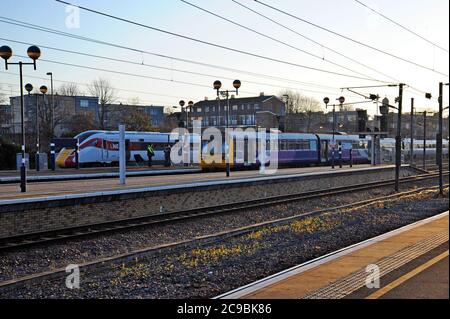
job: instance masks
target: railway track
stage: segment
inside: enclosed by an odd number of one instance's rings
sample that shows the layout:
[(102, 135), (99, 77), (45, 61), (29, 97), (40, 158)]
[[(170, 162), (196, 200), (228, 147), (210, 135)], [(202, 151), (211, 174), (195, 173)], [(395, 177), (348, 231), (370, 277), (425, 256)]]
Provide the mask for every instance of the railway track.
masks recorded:
[[(165, 213), (139, 218), (127, 219), (112, 222), (58, 230), (47, 232), (28, 234), (0, 239), (0, 252), (50, 243), (85, 238), (99, 234), (103, 234), (141, 228), (147, 226), (167, 223), (196, 218), (213, 215), (238, 212), (243, 209), (250, 209), (278, 205), (296, 201), (329, 196), (370, 189), (378, 187), (390, 186), (394, 184), (394, 180), (388, 180), (328, 189), (279, 196), (233, 203), (217, 206), (200, 207), (195, 209)], [(436, 178), (439, 174), (427, 174), (403, 178), (399, 181), (403, 184)], [(448, 171), (444, 173), (448, 177)]]
[[(78, 265), (80, 271), (89, 271), (98, 272), (114, 264), (118, 265), (130, 261), (137, 262), (138, 259), (148, 256), (153, 253), (158, 253), (166, 249), (184, 248), (196, 245), (202, 245), (220, 242), (223, 239), (245, 235), (256, 231), (266, 227), (271, 227), (285, 225), (301, 218), (318, 216), (322, 214), (351, 208), (364, 207), (380, 201), (392, 201), (398, 198), (405, 198), (427, 190), (438, 190), (437, 186), (432, 187), (424, 187), (387, 196), (379, 197), (334, 207), (327, 208), (303, 213), (288, 217), (263, 222), (221, 232), (170, 243), (160, 245), (136, 250), (108, 257), (104, 257)], [(59, 268), (0, 282), (0, 292), (5, 289), (12, 290), (27, 284), (37, 284), (44, 281), (57, 282), (55, 281), (65, 280), (66, 272), (66, 268)], [(446, 187), (450, 186), (446, 183)]]

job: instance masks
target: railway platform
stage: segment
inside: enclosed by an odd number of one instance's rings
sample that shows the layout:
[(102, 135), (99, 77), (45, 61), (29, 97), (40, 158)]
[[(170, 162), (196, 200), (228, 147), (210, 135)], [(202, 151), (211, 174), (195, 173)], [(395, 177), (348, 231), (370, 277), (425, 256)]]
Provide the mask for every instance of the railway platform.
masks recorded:
[(219, 299), (417, 299), (421, 298), (442, 299), (449, 299), (449, 211), (344, 249), (292, 268), (217, 297)]
[(389, 165), (372, 167), (371, 165), (354, 165), (352, 169), (348, 167), (332, 169), (331, 167), (310, 167), (279, 169), (276, 174), (270, 175), (261, 175), (258, 170), (238, 171), (231, 171), (231, 178), (226, 178), (224, 172), (212, 172), (208, 173), (196, 172), (191, 172), (191, 174), (179, 174), (142, 176), (136, 175), (127, 179), (126, 185), (120, 185), (119, 179), (105, 178), (78, 180), (57, 180), (38, 183), (30, 183), (26, 193), (19, 193), (19, 184), (8, 184), (0, 185), (0, 202), (4, 200), (18, 199), (37, 198), (56, 196), (65, 196), (75, 194), (80, 194), (144, 189), (150, 187), (157, 188), (180, 185), (196, 185), (210, 182), (227, 183), (252, 179), (259, 179), (273, 177), (279, 177), (296, 176), (312, 174), (324, 174), (336, 172), (346, 172), (370, 169), (379, 169), (390, 167)]
[[(55, 171), (47, 170), (38, 172), (34, 170), (27, 171), (27, 183), (44, 182), (71, 181), (76, 180), (104, 179), (113, 178), (119, 178), (119, 173), (118, 168), (104, 167), (100, 167), (98, 168), (66, 169), (59, 169)], [(202, 170), (197, 167), (173, 167), (169, 168), (162, 166), (153, 166), (152, 168), (144, 167), (127, 167), (127, 177), (146, 176), (170, 175), (179, 174), (185, 174), (198, 173)], [(19, 171), (0, 171), (0, 184), (12, 184), (21, 182), (20, 181)]]

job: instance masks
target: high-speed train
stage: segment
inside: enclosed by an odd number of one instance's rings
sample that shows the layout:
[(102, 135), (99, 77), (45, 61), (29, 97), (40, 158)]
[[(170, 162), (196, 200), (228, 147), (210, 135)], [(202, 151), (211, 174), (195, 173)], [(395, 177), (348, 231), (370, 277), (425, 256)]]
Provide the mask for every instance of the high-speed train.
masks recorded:
[[(119, 131), (86, 131), (74, 137), (79, 140), (79, 163), (83, 166), (90, 166), (113, 165), (119, 162)], [(148, 161), (147, 152), (147, 145), (153, 145), (154, 153), (153, 162), (164, 162), (164, 149), (168, 146), (172, 146), (179, 140), (171, 138), (171, 134), (166, 133), (144, 132), (125, 132), (126, 154), (126, 158), (127, 162), (144, 162)], [(56, 160), (57, 165), (62, 168), (76, 167), (76, 150), (68, 148), (63, 148), (58, 154)], [(198, 155), (191, 155), (191, 158)], [(191, 143), (193, 142), (191, 137)]]

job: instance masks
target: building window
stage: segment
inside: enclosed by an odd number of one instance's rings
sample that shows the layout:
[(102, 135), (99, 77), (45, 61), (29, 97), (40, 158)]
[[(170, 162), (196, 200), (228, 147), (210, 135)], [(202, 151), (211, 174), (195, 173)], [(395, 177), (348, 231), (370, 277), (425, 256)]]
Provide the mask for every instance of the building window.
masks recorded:
[(233, 105), (232, 108), (233, 111), (237, 111), (238, 109), (238, 105)]
[(196, 112), (199, 113), (201, 113), (201, 109), (199, 106), (197, 109), (196, 107)]
[(80, 107), (86, 108), (89, 107), (89, 101), (87, 100), (80, 100)]
[(259, 110), (260, 109), (260, 105), (257, 103), (255, 103), (254, 106), (255, 110)]
[(212, 112), (215, 112), (216, 108), (215, 110), (215, 106), (214, 105), (211, 109)]
[(209, 107), (207, 107), (209, 106), (205, 107), (205, 113), (208, 113), (209, 111)]

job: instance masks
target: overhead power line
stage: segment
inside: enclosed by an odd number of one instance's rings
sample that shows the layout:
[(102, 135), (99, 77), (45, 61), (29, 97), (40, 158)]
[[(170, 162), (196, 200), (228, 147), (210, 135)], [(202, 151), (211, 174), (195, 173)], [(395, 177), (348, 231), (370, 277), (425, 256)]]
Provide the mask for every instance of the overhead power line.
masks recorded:
[[(185, 97), (163, 94), (149, 91), (145, 91), (133, 90), (117, 87), (113, 87), (119, 91), (121, 91), (139, 94), (147, 95), (151, 95), (180, 99)], [(53, 79), (54, 82), (58, 83), (73, 84), (86, 87), (88, 88), (92, 86), (92, 84), (88, 83), (84, 83), (72, 81), (63, 80), (59, 79)], [(27, 78), (38, 79), (43, 80), (48, 82), (49, 78), (41, 77), (36, 76), (26, 75)], [(20, 74), (16, 73), (8, 72), (4, 71), (0, 71), (0, 73), (17, 76)], [(15, 86), (18, 84), (8, 83), (0, 83), (6, 85)], [(55, 90), (56, 92), (59, 90)]]
[(357, 0), (354, 0), (354, 1), (368, 9), (387, 20), (401, 28), (421, 39), (434, 46), (435, 47), (440, 49), (448, 53), (449, 53), (449, 50), (435, 43), (414, 31), (388, 17), (384, 14), (374, 9), (361, 1)]
[(153, 52), (147, 51), (113, 43), (76, 35), (69, 33), (21, 21), (5, 17), (0, 16), (0, 22), (25, 28), (62, 36), (93, 43), (117, 48), (127, 50), (144, 55), (149, 55), (180, 62), (192, 64), (225, 71), (230, 72), (234, 72), (240, 74), (245, 74), (256, 77), (264, 78), (287, 83), (294, 83), (314, 87), (336, 89), (331, 87), (319, 84), (278, 77), (277, 76), (265, 74), (239, 69), (217, 65), (214, 65), (202, 62), (186, 59), (176, 57)]
[[(139, 99), (138, 103), (129, 104), (129, 102), (130, 98), (120, 97), (120, 96), (116, 98), (116, 102), (115, 103), (121, 104), (124, 106), (131, 106), (129, 105), (136, 106), (159, 106), (155, 104), (172, 104), (171, 102), (163, 101), (151, 100)], [(20, 90), (13, 89), (12, 92), (16, 94), (20, 95)], [(11, 93), (11, 91), (12, 90), (2, 89), (0, 87), (0, 91)], [(30, 93), (33, 95), (37, 93), (37, 94), (41, 94), (37, 91), (34, 93)]]
[[(82, 52), (64, 49), (47, 46), (41, 44), (35, 43), (29, 43), (0, 37), (0, 40), (26, 45), (37, 45), (42, 48), (62, 52), (84, 56), (107, 60), (110, 61), (125, 63), (134, 65), (160, 69), (169, 71), (173, 71), (183, 73), (201, 76), (212, 78), (218, 78), (227, 79), (233, 81), (235, 78), (228, 78), (223, 76), (217, 75), (206, 74), (202, 73), (183, 70), (172, 68), (164, 67), (142, 63), (135, 62), (127, 60), (120, 59), (98, 55), (91, 54)], [(307, 89), (303, 88), (295, 87), (291, 87), (266, 83), (245, 80), (246, 83), (267, 86), (271, 87), (287, 89), (317, 93), (323, 93), (327, 94), (327, 92)], [(337, 88), (334, 89), (338, 90)]]
[[(72, 67), (85, 69), (104, 72), (121, 75), (148, 79), (168, 82), (199, 87), (211, 89), (210, 86), (205, 85), (197, 83), (182, 81), (151, 76), (126, 72), (119, 71), (89, 66), (71, 63), (64, 62), (45, 59), (40, 59), (40, 61), (55, 64)], [(256, 95), (256, 92), (251, 92), (242, 90), (241, 92), (247, 94), (252, 95)], [(312, 90), (302, 89), (297, 89), (299, 88), (293, 90), (302, 91), (308, 92)], [(331, 92), (314, 91), (314, 93), (323, 93), (328, 94)], [(23, 58), (27, 57), (20, 55), (16, 56)], [(278, 88), (287, 88), (282, 86), (281, 86)]]
[(290, 44), (258, 31), (254, 29), (232, 20), (215, 13), (199, 6), (185, 0), (179, 0), (182, 2), (199, 10), (207, 13), (218, 18), (237, 26), (251, 32), (270, 40), (288, 47), (325, 62), (330, 63), (330, 64), (362, 76), (375, 80), (374, 78), (367, 75), (359, 72), (340, 64), (327, 59), (324, 57), (302, 49), (296, 46)]
[(236, 0), (232, 0), (233, 2), (242, 7), (257, 15), (262, 17), (283, 28), (288, 30), (293, 33), (309, 41), (338, 55), (350, 61), (366, 68), (388, 78), (396, 82), (400, 82), (399, 80), (382, 72), (379, 70), (371, 67), (336, 50), (321, 43), (283, 24), (257, 11), (243, 4)]
[(399, 56), (388, 52), (355, 39), (332, 30), (294, 15), (290, 13), (276, 7), (270, 5), (259, 0), (254, 0), (255, 2), (278, 12), (282, 13), (295, 19), (317, 28), (337, 36), (346, 40), (350, 41), (359, 45), (365, 47), (383, 54), (402, 61), (421, 68), (444, 76), (449, 77), (449, 75), (426, 66)]
[[(231, 47), (214, 43), (173, 32), (147, 25), (127, 19), (116, 16), (103, 12), (85, 7), (73, 4), (65, 1), (59, 0), (54, 0), (57, 2), (79, 8), (81, 10), (87, 11), (96, 14), (130, 24), (176, 37), (191, 41), (213, 47), (219, 48), (224, 50), (262, 59), (269, 61), (300, 68), (323, 73), (344, 77), (359, 79), (361, 80), (374, 81), (374, 80), (368, 78), (346, 74), (341, 73), (300, 64), (275, 58), (269, 57), (255, 53), (233, 48)], [(375, 81), (378, 82), (385, 82), (383, 81)]]
[[(290, 31), (309, 41), (329, 50), (334, 53), (343, 57), (353, 62), (365, 67), (382, 75), (398, 83), (402, 82), (396, 78), (386, 74), (378, 70), (356, 60), (343, 54), (342, 53), (324, 45), (316, 41), (315, 40), (300, 33), (263, 14), (243, 4), (236, 0), (232, 0), (232, 1), (250, 11)], [(412, 86), (408, 87), (416, 92), (421, 93), (419, 94), (425, 95), (424, 91)], [(415, 95), (419, 96), (418, 94)]]

